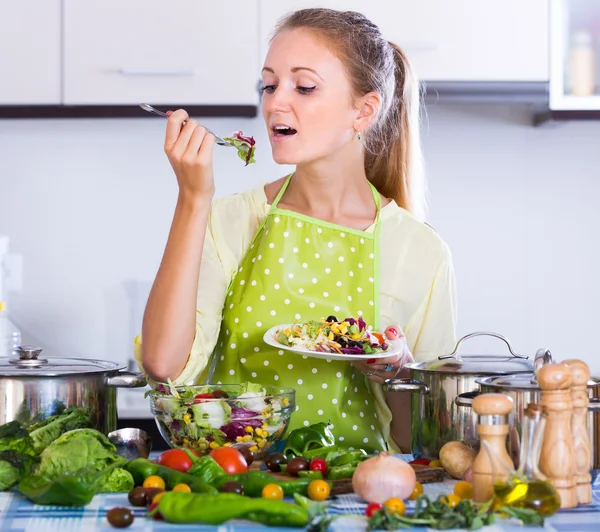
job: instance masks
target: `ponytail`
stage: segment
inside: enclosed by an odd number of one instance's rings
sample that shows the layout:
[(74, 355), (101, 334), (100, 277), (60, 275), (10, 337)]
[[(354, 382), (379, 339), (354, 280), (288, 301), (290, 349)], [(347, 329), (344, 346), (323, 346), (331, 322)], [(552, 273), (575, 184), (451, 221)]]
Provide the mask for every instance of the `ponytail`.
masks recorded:
[(410, 212), (419, 219), (424, 220), (426, 211), (426, 191), (423, 159), (420, 138), (420, 100), (419, 83), (405, 54), (396, 44), (388, 43), (394, 52), (395, 68), (395, 91), (389, 109), (379, 130), (383, 144), (382, 149), (374, 153), (367, 152), (365, 164), (367, 177), (382, 195), (395, 200), (398, 205)]

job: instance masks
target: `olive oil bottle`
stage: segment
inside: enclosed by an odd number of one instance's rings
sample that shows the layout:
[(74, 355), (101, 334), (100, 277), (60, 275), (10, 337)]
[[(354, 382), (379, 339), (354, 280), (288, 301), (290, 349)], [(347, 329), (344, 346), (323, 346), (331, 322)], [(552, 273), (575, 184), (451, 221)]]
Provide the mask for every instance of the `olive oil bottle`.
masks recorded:
[(530, 403), (525, 410), (522, 428), (519, 467), (517, 471), (506, 480), (494, 483), (494, 492), (497, 505), (510, 507), (531, 509), (544, 516), (550, 516), (560, 509), (561, 503), (560, 495), (555, 488), (540, 471), (538, 467), (544, 433), (546, 410), (541, 404)]

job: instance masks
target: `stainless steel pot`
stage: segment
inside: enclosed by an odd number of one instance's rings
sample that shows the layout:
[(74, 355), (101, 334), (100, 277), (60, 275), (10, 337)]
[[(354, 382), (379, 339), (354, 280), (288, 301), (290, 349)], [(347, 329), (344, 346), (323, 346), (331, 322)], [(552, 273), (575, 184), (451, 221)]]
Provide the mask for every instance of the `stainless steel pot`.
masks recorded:
[(41, 358), (42, 349), (35, 346), (22, 346), (15, 349), (19, 357), (0, 357), (0, 425), (13, 420), (25, 422), (35, 417), (42, 419), (71, 406), (84, 407), (88, 409), (92, 427), (106, 434), (117, 428), (117, 410), (116, 387), (141, 387), (146, 385), (146, 377), (142, 374), (122, 371), (125, 366), (111, 362), (87, 359), (49, 357)]
[[(519, 464), (520, 441), (524, 411), (528, 404), (541, 402), (542, 394), (534, 373), (513, 375), (485, 377), (475, 380), (479, 387), (478, 391), (459, 395), (456, 399), (457, 406), (466, 407), (460, 410), (470, 410), (474, 397), (483, 393), (502, 393), (508, 395), (513, 399), (514, 407), (513, 411), (509, 418), (509, 436), (507, 442), (507, 448), (517, 468)], [(588, 382), (588, 394), (590, 398), (590, 404), (588, 410), (588, 425), (591, 448), (591, 469), (600, 469), (600, 450), (598, 445), (600, 437), (600, 423), (599, 419), (600, 405), (600, 378), (592, 377)]]
[[(473, 443), (478, 441), (476, 429), (476, 417), (470, 408), (458, 408), (455, 401), (459, 395), (480, 389), (476, 380), (484, 376), (530, 373), (553, 360), (548, 349), (538, 349), (533, 361), (529, 357), (515, 353), (507, 339), (501, 335), (491, 332), (475, 332), (465, 336), (458, 341), (452, 353), (440, 356), (436, 359), (425, 362), (408, 364), (410, 371), (410, 379), (388, 379), (383, 386), (386, 392), (413, 392), (411, 399), (411, 452), (416, 457), (438, 458), (439, 451), (444, 444), (450, 441), (460, 440)], [(510, 355), (506, 356), (491, 355), (486, 354), (459, 356), (459, 346), (463, 341), (478, 336), (490, 336), (500, 339), (507, 345)]]

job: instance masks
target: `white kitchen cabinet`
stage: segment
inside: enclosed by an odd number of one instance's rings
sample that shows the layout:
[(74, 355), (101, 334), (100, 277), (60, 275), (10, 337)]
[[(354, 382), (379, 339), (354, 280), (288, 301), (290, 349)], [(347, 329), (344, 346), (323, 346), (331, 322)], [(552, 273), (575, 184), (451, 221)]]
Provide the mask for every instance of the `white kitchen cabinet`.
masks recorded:
[(60, 18), (61, 14), (60, 0), (0, 0), (0, 16), (2, 20), (2, 27), (0, 31), (0, 105), (52, 105), (59, 104), (61, 95), (60, 64)]
[(64, 0), (64, 103), (68, 105), (119, 105), (146, 102), (154, 104), (227, 105), (256, 105), (258, 101), (256, 82), (258, 67), (258, 0), (246, 0), (242, 10), (227, 2), (207, 2), (195, 0), (172, 0), (168, 3), (158, 0)]
[(403, 47), (413, 64), (419, 78), (426, 81), (464, 81), (525, 82), (548, 81), (548, 0), (419, 0), (398, 0), (392, 3), (387, 0), (372, 0), (367, 3), (356, 0), (260, 0), (261, 40), (261, 61), (265, 56), (268, 46), (268, 38), (277, 20), (290, 10), (305, 7), (325, 7), (360, 11), (380, 27), (385, 37)]

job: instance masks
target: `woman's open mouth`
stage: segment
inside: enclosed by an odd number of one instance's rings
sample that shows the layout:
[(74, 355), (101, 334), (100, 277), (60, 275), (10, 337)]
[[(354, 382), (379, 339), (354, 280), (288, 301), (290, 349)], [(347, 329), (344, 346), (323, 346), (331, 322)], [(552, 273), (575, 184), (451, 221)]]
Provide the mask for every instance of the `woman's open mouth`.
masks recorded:
[(273, 139), (281, 139), (295, 135), (298, 131), (286, 125), (277, 125), (272, 127), (273, 135)]

